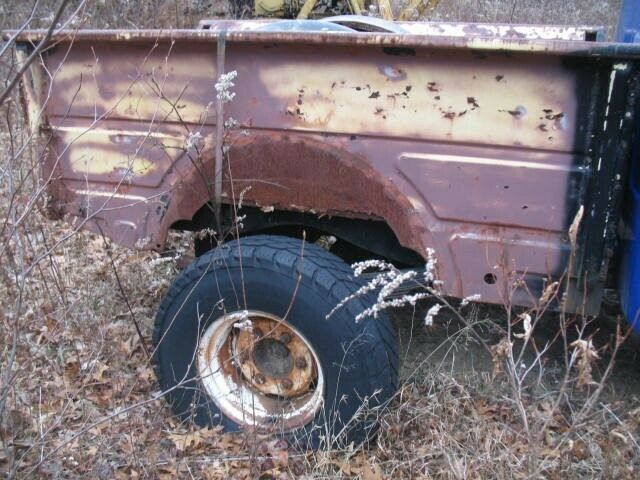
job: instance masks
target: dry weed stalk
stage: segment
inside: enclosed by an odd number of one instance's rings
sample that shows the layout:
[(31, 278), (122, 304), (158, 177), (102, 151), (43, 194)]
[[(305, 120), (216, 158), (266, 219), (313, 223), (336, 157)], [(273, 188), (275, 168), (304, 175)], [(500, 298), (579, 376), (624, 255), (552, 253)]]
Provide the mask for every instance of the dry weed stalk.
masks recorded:
[[(498, 334), (498, 339), (488, 342), (479, 324), (474, 323), (462, 310), (471, 302), (480, 300), (479, 296), (473, 295), (463, 300), (456, 307), (440, 293), (435, 252), (430, 251), (421, 283), (416, 281), (419, 276), (417, 271), (398, 271), (390, 264), (379, 261), (364, 261), (353, 265), (354, 274), (359, 277), (371, 270), (378, 271), (355, 295), (345, 298), (336, 308), (340, 308), (354, 296), (377, 291), (377, 302), (360, 316), (375, 316), (380, 310), (401, 307), (415, 308), (417, 302), (429, 297), (433, 303), (427, 310), (423, 320), (424, 325), (431, 327), (444, 312), (459, 322), (466, 334), (474, 337), (492, 360), (493, 371), (490, 378), (495, 387), (503, 383), (509, 387), (502, 400), (514, 423), (506, 443), (498, 442), (505, 449), (518, 448), (526, 453), (521, 464), (512, 467), (535, 478), (566, 467), (560, 459), (584, 460), (575, 450), (577, 434), (584, 436), (584, 425), (593, 414), (610, 376), (620, 349), (630, 333), (630, 328), (623, 333), (619, 325), (611, 344), (595, 349), (593, 335), (586, 334), (592, 321), (584, 317), (567, 313), (561, 300), (566, 296), (573, 268), (577, 238), (584, 209), (580, 207), (569, 229), (569, 235), (572, 251), (567, 272), (559, 279), (548, 283), (529, 310), (517, 312), (511, 306), (513, 297), (519, 290), (528, 289), (519, 272), (502, 267), (503, 278), (507, 279), (502, 287), (506, 317), (505, 325), (493, 322), (491, 329)], [(450, 444), (441, 447), (450, 476), (457, 478), (473, 477), (471, 462), (448, 451)], [(554, 359), (556, 346), (561, 346), (565, 372), (557, 385), (548, 385), (547, 364)], [(549, 316), (553, 304), (562, 306), (561, 312), (554, 314), (558, 325), (552, 333), (545, 331), (543, 319)], [(594, 377), (594, 369), (601, 358), (599, 352), (606, 348), (611, 351), (601, 375)], [(399, 394), (399, 405), (391, 409), (390, 416), (397, 416), (395, 409), (402, 411), (407, 391), (405, 386)], [(414, 291), (391, 298), (393, 293), (408, 283), (413, 283)], [(634, 441), (633, 454), (637, 461), (640, 450)], [(481, 428), (474, 427), (479, 435), (492, 435)], [(452, 434), (443, 427), (440, 433), (445, 437)], [(487, 452), (493, 452), (496, 446), (487, 444)], [(487, 439), (478, 438), (474, 441), (487, 443)], [(460, 339), (448, 338), (453, 344)], [(468, 419), (471, 425), (475, 425), (475, 419)], [(431, 406), (423, 414), (435, 409)]]

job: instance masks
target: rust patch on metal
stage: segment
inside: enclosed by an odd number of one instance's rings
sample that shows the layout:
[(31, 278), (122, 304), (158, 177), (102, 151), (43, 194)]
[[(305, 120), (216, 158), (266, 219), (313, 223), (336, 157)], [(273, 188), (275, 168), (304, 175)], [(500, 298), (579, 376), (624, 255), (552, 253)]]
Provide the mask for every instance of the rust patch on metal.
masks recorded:
[[(229, 151), (223, 188), (223, 202), (232, 203), (231, 181), (236, 196), (247, 187), (252, 187), (244, 193), (244, 203), (284, 210), (303, 211), (320, 215), (336, 215), (356, 218), (385, 220), (394, 232), (402, 245), (422, 254), (426, 251), (422, 240), (425, 230), (407, 197), (391, 182), (383, 177), (365, 159), (347, 151), (314, 140), (297, 138), (282, 134), (262, 134), (254, 133), (250, 137), (238, 139)], [(178, 219), (190, 219), (196, 211), (212, 198), (200, 174), (192, 169), (179, 182), (173, 192), (173, 200), (163, 222), (165, 228)], [(203, 152), (203, 171), (207, 172), (212, 170), (211, 152)]]
[[(386, 220), (403, 246), (424, 254), (424, 246), (420, 240), (424, 229), (415, 214), (409, 200), (395, 185), (381, 176), (364, 158), (360, 158), (344, 150), (337, 149), (317, 142), (292, 139), (285, 135), (274, 134), (257, 136), (234, 146), (228, 157), (236, 193), (248, 186), (252, 187), (245, 195), (245, 200), (260, 205), (273, 205), (277, 209), (290, 210), (295, 209), (313, 212), (319, 215), (335, 215)], [(231, 199), (228, 181), (225, 189), (226, 199)]]
[[(245, 379), (251, 383), (260, 393), (288, 398), (302, 395), (308, 392), (317, 375), (312, 354), (307, 348), (303, 341), (284, 324), (270, 319), (259, 317), (252, 317), (253, 330), (241, 330), (237, 333), (233, 342), (233, 351), (240, 352), (238, 361), (240, 370)], [(282, 336), (288, 336), (288, 341), (282, 341)]]

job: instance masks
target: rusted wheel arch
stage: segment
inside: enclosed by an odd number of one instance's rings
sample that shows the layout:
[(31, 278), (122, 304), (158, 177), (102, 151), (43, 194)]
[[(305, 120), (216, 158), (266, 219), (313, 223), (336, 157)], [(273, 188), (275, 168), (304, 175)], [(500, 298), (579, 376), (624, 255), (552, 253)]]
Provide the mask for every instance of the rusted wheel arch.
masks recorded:
[[(371, 166), (367, 160), (341, 149), (308, 138), (302, 139), (280, 134), (252, 134), (249, 138), (240, 140), (230, 149), (223, 188), (223, 202), (236, 204), (242, 191), (244, 205), (253, 205), (265, 212), (295, 212), (319, 219), (335, 218), (378, 221), (386, 224), (396, 237), (398, 245), (415, 253), (414, 258), (424, 258), (424, 242), (425, 230), (405, 195)], [(192, 168), (193, 160), (181, 159), (183, 167), (175, 170), (186, 172), (175, 184), (171, 200), (160, 226), (164, 236), (169, 228), (202, 228), (206, 226), (203, 215), (211, 202), (211, 192), (205, 184), (207, 172), (213, 172), (213, 154), (206, 151), (202, 153), (200, 170)]]

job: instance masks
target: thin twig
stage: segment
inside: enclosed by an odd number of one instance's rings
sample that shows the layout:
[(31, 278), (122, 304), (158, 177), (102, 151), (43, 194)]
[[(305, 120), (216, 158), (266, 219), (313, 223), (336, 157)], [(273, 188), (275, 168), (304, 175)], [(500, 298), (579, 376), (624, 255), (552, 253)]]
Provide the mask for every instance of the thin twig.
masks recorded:
[(109, 258), (114, 274), (119, 290), (127, 306), (136, 330), (143, 350), (146, 356), (150, 361), (151, 355), (146, 345), (146, 343), (140, 327), (128, 297), (122, 284), (113, 256), (110, 246), (98, 222), (96, 222), (104, 243), (106, 252)]
[(45, 47), (52, 36), (58, 22), (70, 0), (62, 0), (62, 1), (46, 33), (34, 50), (31, 53), (17, 73), (14, 76), (5, 89), (0, 95), (0, 104), (1, 106), (18, 83), (32, 62), (37, 58), (39, 54)]

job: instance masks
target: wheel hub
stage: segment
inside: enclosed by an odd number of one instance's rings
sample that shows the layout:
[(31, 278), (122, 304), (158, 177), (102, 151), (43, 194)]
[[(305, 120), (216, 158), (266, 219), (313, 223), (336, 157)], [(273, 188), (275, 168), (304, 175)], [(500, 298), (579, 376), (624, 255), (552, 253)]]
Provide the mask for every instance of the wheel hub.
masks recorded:
[(227, 314), (214, 321), (207, 328), (201, 338), (198, 354), (198, 370), (207, 393), (225, 414), (238, 423), (262, 427), (267, 430), (296, 428), (307, 423), (315, 416), (323, 401), (324, 379), (318, 358), (310, 344), (301, 333), (286, 321), (265, 312), (248, 311)]
[(232, 344), (232, 353), (238, 364), (244, 378), (260, 393), (287, 398), (297, 397), (309, 391), (317, 375), (314, 366), (313, 356), (305, 341), (284, 322), (260, 316), (251, 317), (251, 328), (238, 331)]
[(266, 375), (278, 378), (287, 376), (291, 371), (293, 367), (293, 362), (290, 350), (280, 341), (269, 338), (266, 338), (257, 342), (253, 350), (253, 360), (259, 371)]

